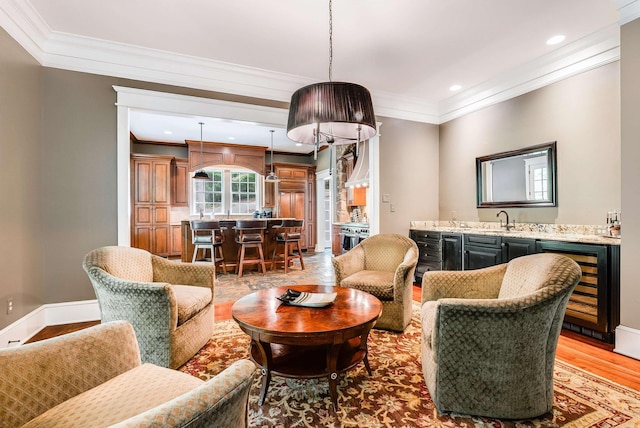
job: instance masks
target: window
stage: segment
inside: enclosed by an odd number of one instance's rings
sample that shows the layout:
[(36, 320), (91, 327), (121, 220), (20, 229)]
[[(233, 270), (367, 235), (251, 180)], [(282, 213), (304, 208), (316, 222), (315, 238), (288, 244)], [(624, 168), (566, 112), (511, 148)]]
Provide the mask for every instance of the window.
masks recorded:
[(220, 170), (211, 170), (206, 171), (210, 178), (209, 180), (199, 179), (193, 180), (194, 186), (194, 205), (195, 213), (209, 214), (218, 213), (223, 213), (223, 187), (224, 183), (223, 176), (224, 171)]
[(257, 185), (257, 174), (254, 172), (246, 172), (231, 172), (231, 213), (236, 214), (248, 214), (258, 210)]
[(205, 171), (209, 176), (209, 180), (193, 180), (193, 195), (192, 214), (199, 214), (201, 211), (203, 215), (220, 214), (250, 214), (259, 209), (260, 204), (259, 197), (259, 174), (246, 170), (237, 170), (207, 169)]
[(549, 195), (548, 193), (549, 185), (547, 161), (546, 157), (535, 157), (537, 158), (526, 159), (525, 164), (527, 180), (526, 183), (526, 192), (528, 200), (549, 200)]

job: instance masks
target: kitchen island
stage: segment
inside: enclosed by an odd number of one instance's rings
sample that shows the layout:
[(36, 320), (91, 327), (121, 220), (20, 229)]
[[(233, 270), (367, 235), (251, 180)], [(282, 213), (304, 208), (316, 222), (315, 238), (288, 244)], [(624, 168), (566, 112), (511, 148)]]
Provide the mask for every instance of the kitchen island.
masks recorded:
[[(237, 221), (233, 219), (215, 219), (220, 221), (225, 240), (222, 247), (226, 265), (229, 272), (234, 271), (238, 261), (238, 254), (239, 246), (235, 241), (235, 232), (234, 227)], [(268, 218), (263, 220), (267, 222), (267, 227), (265, 231), (265, 238), (263, 244), (263, 251), (267, 268), (271, 268), (271, 259), (276, 243), (275, 238), (277, 229), (272, 227), (280, 224), (284, 218)], [(181, 224), (182, 244), (182, 253), (181, 260), (184, 262), (191, 262), (193, 256), (194, 248), (192, 241), (192, 235), (190, 225), (190, 220), (182, 220)], [(304, 245), (302, 247), (304, 252)]]

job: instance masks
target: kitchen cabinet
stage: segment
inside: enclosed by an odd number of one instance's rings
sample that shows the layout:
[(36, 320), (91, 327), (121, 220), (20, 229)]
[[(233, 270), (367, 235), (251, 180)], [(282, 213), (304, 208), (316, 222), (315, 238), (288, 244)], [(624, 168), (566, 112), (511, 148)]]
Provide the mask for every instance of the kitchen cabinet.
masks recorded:
[(464, 270), (473, 270), (496, 265), (502, 263), (502, 237), (498, 236), (478, 235), (472, 235), (464, 234)]
[(342, 228), (340, 224), (333, 223), (332, 226), (332, 235), (331, 233), (332, 238), (331, 243), (332, 241), (332, 255), (337, 256), (342, 255), (342, 247), (341, 230)]
[(176, 158), (171, 163), (171, 206), (182, 206), (187, 207), (189, 202), (189, 178), (188, 159), (182, 159)]
[(180, 224), (176, 225), (171, 225), (170, 227), (171, 239), (170, 256), (181, 256), (182, 250), (182, 228)]
[(414, 276), (415, 283), (421, 284), (424, 273), (429, 271), (444, 270), (462, 270), (462, 235), (455, 233), (444, 233), (428, 231), (422, 231), (412, 230), (409, 237), (416, 242), (419, 252), (418, 261)]
[(502, 261), (505, 263), (510, 261), (517, 257), (536, 253), (536, 239), (520, 238), (502, 237), (502, 246), (503, 250), (502, 257)]
[(304, 164), (280, 163), (274, 163), (274, 169), (276, 174), (281, 181), (277, 184), (278, 196), (277, 201), (273, 204), (278, 206), (277, 213), (278, 218), (293, 218), (305, 220), (305, 226), (302, 231), (300, 245), (303, 250), (308, 249), (315, 250), (316, 240), (315, 173), (315, 166)]
[(264, 182), (264, 187), (263, 206), (266, 208), (276, 208), (275, 197), (275, 191), (276, 183), (272, 182)]
[(173, 157), (165, 156), (132, 155), (131, 160), (132, 180), (132, 199), (133, 219), (131, 227), (131, 241), (133, 247), (140, 248), (161, 256), (169, 256), (171, 251), (170, 213), (171, 205), (171, 168)]

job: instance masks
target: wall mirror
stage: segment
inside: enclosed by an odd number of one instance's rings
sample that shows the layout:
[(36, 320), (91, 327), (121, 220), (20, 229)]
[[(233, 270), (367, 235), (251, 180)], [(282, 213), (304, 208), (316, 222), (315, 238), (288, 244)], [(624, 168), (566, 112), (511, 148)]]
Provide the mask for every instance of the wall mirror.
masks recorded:
[(476, 158), (477, 194), (477, 208), (514, 207), (557, 207), (557, 177), (556, 142), (543, 144)]

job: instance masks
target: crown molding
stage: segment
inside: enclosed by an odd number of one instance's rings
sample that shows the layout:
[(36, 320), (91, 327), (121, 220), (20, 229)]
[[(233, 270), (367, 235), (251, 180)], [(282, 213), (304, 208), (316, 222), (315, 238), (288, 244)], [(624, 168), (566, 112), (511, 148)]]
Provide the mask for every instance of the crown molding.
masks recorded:
[[(289, 102), (291, 94), (300, 87), (316, 82), (309, 78), (179, 54), (52, 31), (28, 1), (0, 0), (0, 25), (43, 66), (116, 77), (212, 91), (285, 102)], [(451, 97), (436, 105), (417, 98), (375, 91), (371, 91), (376, 115), (433, 124), (439, 124), (585, 71), (619, 59), (619, 25), (614, 25), (556, 50), (549, 54)], [(640, 0), (617, 0), (618, 7), (625, 19), (640, 15)]]
[(613, 25), (590, 35), (557, 49), (552, 52), (467, 90), (445, 100), (440, 105), (440, 123), (442, 123), (526, 93), (566, 78), (609, 63), (619, 60), (620, 54), (619, 47), (620, 43), (619, 26)]
[(617, 8), (620, 14), (619, 26), (621, 26), (638, 18), (640, 18), (640, 1), (636, 0), (617, 0), (616, 2)]

